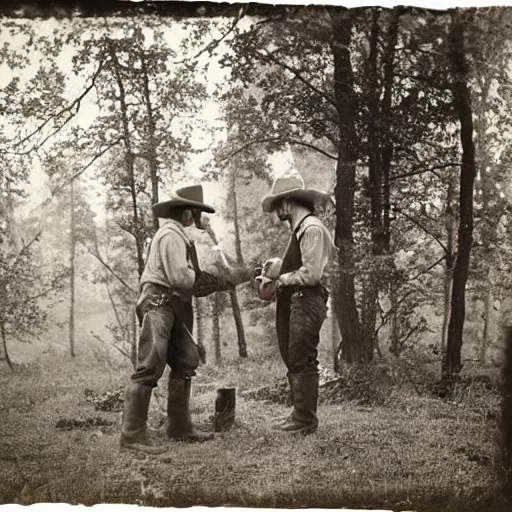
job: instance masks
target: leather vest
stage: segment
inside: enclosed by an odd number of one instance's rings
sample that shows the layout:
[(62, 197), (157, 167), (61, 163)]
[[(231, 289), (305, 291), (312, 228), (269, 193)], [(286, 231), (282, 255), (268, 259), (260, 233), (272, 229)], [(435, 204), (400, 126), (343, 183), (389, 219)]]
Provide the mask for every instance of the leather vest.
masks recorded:
[[(308, 214), (302, 219), (292, 233), (283, 257), (281, 266), (280, 275), (297, 270), (302, 266), (302, 256), (300, 246), (300, 240), (297, 236), (297, 233), (306, 218), (313, 214)], [(286, 287), (282, 290), (286, 290)]]

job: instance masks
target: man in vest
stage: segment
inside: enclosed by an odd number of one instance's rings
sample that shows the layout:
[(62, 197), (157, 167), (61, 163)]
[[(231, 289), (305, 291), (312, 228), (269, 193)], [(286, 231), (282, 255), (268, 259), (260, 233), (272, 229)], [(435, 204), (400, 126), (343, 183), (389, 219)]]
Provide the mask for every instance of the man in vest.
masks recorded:
[(170, 375), (168, 386), (168, 413), (167, 438), (194, 442), (211, 439), (213, 435), (197, 432), (192, 424), (189, 408), (191, 380), (199, 363), (198, 349), (191, 335), (193, 328), (192, 290), (200, 275), (195, 249), (182, 228), (192, 225), (199, 212), (214, 213), (215, 209), (203, 203), (203, 191), (201, 185), (179, 189), (171, 200), (155, 204), (152, 209), (156, 217), (170, 219), (158, 229), (151, 243), (144, 271), (140, 280), (140, 295), (136, 309), (141, 325), (139, 341), (137, 366), (126, 389), (120, 442), (121, 446), (151, 453), (162, 451), (161, 447), (152, 445), (147, 425), (148, 413), (152, 391), (169, 363)]
[[(265, 268), (264, 275), (274, 274), (275, 279), (272, 283), (276, 300), (276, 326), (279, 349), (283, 360), (287, 368), (293, 406), (292, 413), (277, 426), (280, 430), (293, 433), (310, 434), (317, 430), (318, 372), (317, 349), (319, 342), (319, 332), (326, 316), (328, 292), (324, 285), (327, 270), (332, 260), (335, 246), (328, 230), (314, 214), (316, 205), (329, 199), (326, 193), (306, 187), (303, 179), (295, 169), (285, 173), (274, 181), (270, 193), (262, 199), (262, 208), (265, 213), (276, 212), (279, 219), (290, 224), (291, 236), (280, 266), (276, 270), (276, 262), (271, 260), (270, 268)], [(268, 299), (268, 290), (264, 289), (266, 277), (257, 277), (260, 284), (260, 297)]]

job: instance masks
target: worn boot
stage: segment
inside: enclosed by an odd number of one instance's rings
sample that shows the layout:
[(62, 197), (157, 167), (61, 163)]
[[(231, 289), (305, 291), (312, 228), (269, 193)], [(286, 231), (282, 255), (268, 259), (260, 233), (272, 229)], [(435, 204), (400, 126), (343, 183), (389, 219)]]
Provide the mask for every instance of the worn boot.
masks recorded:
[(152, 392), (152, 388), (146, 385), (130, 382), (125, 391), (124, 407), (122, 420), (120, 444), (121, 448), (126, 448), (149, 453), (162, 453), (167, 450), (161, 446), (155, 446), (151, 441), (147, 426), (148, 411)]
[[(293, 397), (293, 391), (292, 387), (290, 374), (288, 372), (287, 377), (289, 384), (288, 397), (287, 395), (286, 403), (287, 407), (293, 407), (294, 402)], [(291, 412), (289, 412), (289, 413), (283, 416), (278, 417), (273, 420), (274, 426), (277, 427), (287, 422), (291, 419)]]
[(314, 433), (317, 429), (318, 421), (316, 413), (317, 409), (319, 379), (317, 374), (310, 373), (306, 374), (290, 374), (294, 401), (294, 407), (291, 415), (287, 422), (280, 426), (279, 430), (293, 433), (308, 434)]
[(193, 426), (189, 409), (191, 388), (191, 379), (169, 378), (168, 399), (168, 417), (167, 436), (171, 439), (192, 442), (200, 442), (212, 439), (214, 434), (204, 434), (196, 431)]

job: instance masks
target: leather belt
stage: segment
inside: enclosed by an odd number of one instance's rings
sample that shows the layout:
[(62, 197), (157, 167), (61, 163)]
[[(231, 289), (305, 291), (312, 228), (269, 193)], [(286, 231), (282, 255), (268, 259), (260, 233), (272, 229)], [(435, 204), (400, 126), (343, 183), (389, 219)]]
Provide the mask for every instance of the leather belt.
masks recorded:
[(325, 301), (327, 302), (329, 295), (329, 291), (321, 284), (316, 284), (318, 285), (306, 286), (297, 285), (291, 286), (285, 286), (279, 289), (279, 293), (286, 293), (290, 295), (297, 293), (301, 296), (303, 296), (304, 292), (312, 291), (316, 291), (321, 293)]

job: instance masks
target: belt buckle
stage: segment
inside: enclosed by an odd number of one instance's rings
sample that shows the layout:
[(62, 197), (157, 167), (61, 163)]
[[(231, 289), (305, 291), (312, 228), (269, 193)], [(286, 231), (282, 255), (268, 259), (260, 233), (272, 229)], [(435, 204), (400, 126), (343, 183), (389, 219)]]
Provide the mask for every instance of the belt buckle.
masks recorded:
[(161, 294), (163, 295), (153, 295), (151, 299), (151, 303), (150, 304), (155, 307), (161, 307), (164, 303), (165, 299), (165, 295)]
[(301, 287), (296, 287), (293, 291), (292, 296), (294, 296), (298, 298), (302, 298), (303, 296), (303, 291), (299, 288)]

